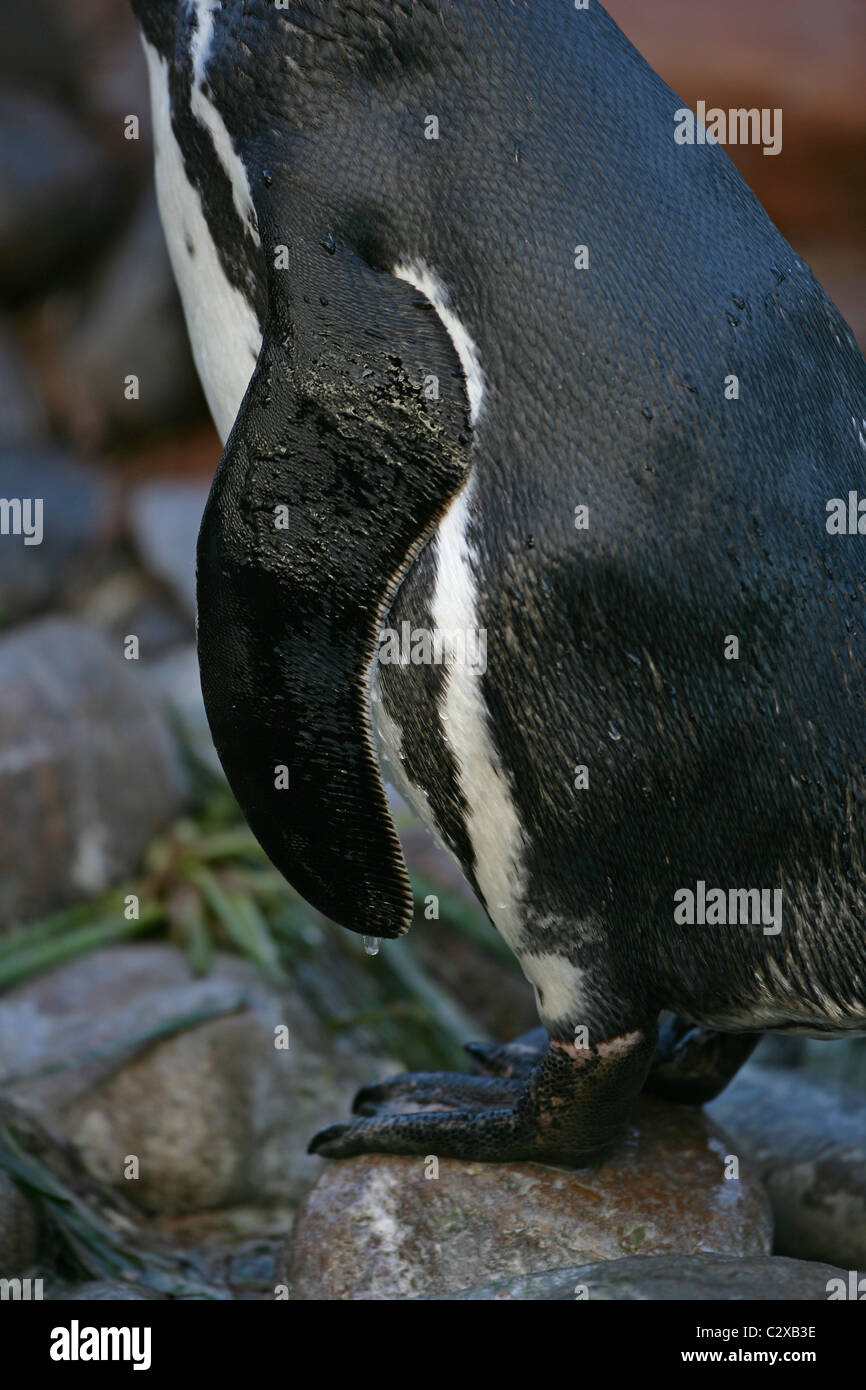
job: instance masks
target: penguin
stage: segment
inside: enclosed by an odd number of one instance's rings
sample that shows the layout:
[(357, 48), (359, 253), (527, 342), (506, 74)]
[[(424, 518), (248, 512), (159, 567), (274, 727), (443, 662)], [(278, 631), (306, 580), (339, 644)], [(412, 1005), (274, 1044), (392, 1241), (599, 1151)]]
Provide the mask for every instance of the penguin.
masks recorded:
[(151, 84), (158, 198), (199, 372), (224, 448), (203, 517), (197, 551), (198, 645), (204, 699), (215, 745), (239, 804), (269, 858), (308, 902), (350, 931), (392, 940), (410, 927), (412, 895), (384, 784), (390, 779), (457, 863), (534, 990), (541, 1027), (514, 1044), (473, 1048), (475, 1073), (406, 1074), (360, 1092), (351, 1118), (316, 1135), (310, 1150), (334, 1158), (370, 1152), (583, 1166), (614, 1152), (643, 1089), (698, 1104), (725, 1085), (765, 1030), (835, 1038), (866, 1032), (866, 765), (866, 518), (866, 364), (838, 310), (759, 205), (717, 141), (678, 141), (683, 105), (595, 0), (583, 9), (546, 0), (131, 0), (143, 33)]

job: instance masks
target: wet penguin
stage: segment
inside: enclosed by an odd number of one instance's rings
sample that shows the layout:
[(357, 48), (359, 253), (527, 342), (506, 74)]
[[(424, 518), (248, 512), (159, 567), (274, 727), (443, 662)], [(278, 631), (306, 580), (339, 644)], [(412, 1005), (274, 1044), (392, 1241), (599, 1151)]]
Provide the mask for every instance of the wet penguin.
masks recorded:
[(534, 988), (543, 1029), (515, 1045), (475, 1050), (488, 1075), (407, 1075), (360, 1093), (354, 1119), (318, 1134), (311, 1147), (331, 1157), (373, 1151), (585, 1164), (611, 1149), (642, 1087), (700, 1102), (724, 1085), (764, 1029), (833, 1037), (866, 1030), (864, 535), (839, 523), (838, 500), (866, 490), (866, 365), (838, 311), (759, 206), (719, 145), (677, 141), (682, 105), (595, 2), (585, 11), (549, 0), (365, 0), (350, 7), (318, 0), (134, 0), (150, 68), (159, 202), (199, 371), (225, 447), (203, 520), (198, 549), (199, 654), (207, 712), (222, 764), (251, 826), (274, 863), (310, 902), (350, 930), (392, 939), (410, 926), (412, 898), (382, 779), (390, 776), (467, 877)]

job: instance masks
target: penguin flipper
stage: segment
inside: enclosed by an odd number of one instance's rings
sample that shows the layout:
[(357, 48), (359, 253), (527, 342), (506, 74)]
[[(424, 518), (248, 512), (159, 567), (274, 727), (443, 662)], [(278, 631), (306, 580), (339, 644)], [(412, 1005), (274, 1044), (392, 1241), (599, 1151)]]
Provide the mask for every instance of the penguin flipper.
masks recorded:
[[(301, 236), (292, 239), (289, 270), (270, 270), (268, 322), (258, 363), (220, 462), (202, 521), (197, 554), (198, 645), (204, 700), (214, 741), (228, 780), (256, 836), (278, 869), (312, 905), (345, 927), (376, 937), (394, 938), (409, 928), (412, 894), (373, 746), (369, 693), (382, 620), (409, 565), (468, 475), (470, 439), (465, 391), (456, 354), (436, 316), (424, 313), (410, 285), (372, 268), (352, 249)], [(438, 381), (438, 398), (424, 389), (432, 374)]]

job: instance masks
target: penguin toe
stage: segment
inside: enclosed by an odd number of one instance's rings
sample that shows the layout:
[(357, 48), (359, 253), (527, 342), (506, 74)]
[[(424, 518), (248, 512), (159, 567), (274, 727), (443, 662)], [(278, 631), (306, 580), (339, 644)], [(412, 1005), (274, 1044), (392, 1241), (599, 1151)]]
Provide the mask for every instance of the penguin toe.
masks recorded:
[(465, 1044), (464, 1049), (470, 1056), (477, 1067), (488, 1076), (526, 1080), (540, 1063), (547, 1049), (549, 1039), (547, 1032), (543, 1027), (538, 1027), (507, 1044), (472, 1042)]
[(520, 1084), (515, 1080), (502, 1077), (478, 1076), (449, 1072), (402, 1073), (382, 1083), (366, 1086), (356, 1094), (352, 1113), (362, 1116), (496, 1108), (513, 1104)]
[(343, 1142), (347, 1133), (353, 1129), (353, 1123), (334, 1123), (319, 1131), (310, 1141), (307, 1148), (307, 1153), (333, 1158), (349, 1156), (350, 1150), (346, 1149)]
[(311, 1141), (308, 1151), (327, 1158), (340, 1159), (363, 1154), (429, 1155), (497, 1161), (522, 1156), (514, 1151), (514, 1113), (508, 1109), (482, 1112), (457, 1111), (448, 1113), (402, 1114), (359, 1118), (344, 1124), (334, 1124), (319, 1132)]

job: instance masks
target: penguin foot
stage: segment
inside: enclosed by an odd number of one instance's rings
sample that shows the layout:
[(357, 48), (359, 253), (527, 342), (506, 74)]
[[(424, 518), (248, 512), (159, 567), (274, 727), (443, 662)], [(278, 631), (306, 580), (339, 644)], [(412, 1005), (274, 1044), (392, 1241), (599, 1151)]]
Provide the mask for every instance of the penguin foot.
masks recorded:
[(722, 1033), (695, 1024), (676, 1015), (669, 1015), (660, 1025), (656, 1055), (646, 1083), (646, 1091), (683, 1104), (702, 1105), (715, 1098), (733, 1078), (751, 1053), (761, 1037), (760, 1033)]
[[(653, 1056), (655, 1029), (620, 1035), (591, 1048), (579, 1050), (572, 1044), (553, 1041), (529, 1079), (426, 1073), (401, 1075), (382, 1085), (363, 1088), (354, 1105), (359, 1118), (325, 1128), (313, 1138), (307, 1151), (331, 1158), (344, 1158), (366, 1153), (435, 1156), (487, 1162), (534, 1161), (578, 1168), (599, 1162), (624, 1133), (633, 1101), (641, 1088)], [(414, 1112), (390, 1113), (385, 1108), (395, 1102), (418, 1106)]]
[(367, 1116), (418, 1111), (448, 1111), (493, 1109), (513, 1104), (522, 1083), (505, 1077), (476, 1076), (460, 1073), (402, 1073), (383, 1083), (364, 1087), (357, 1093), (353, 1105), (353, 1114)]

